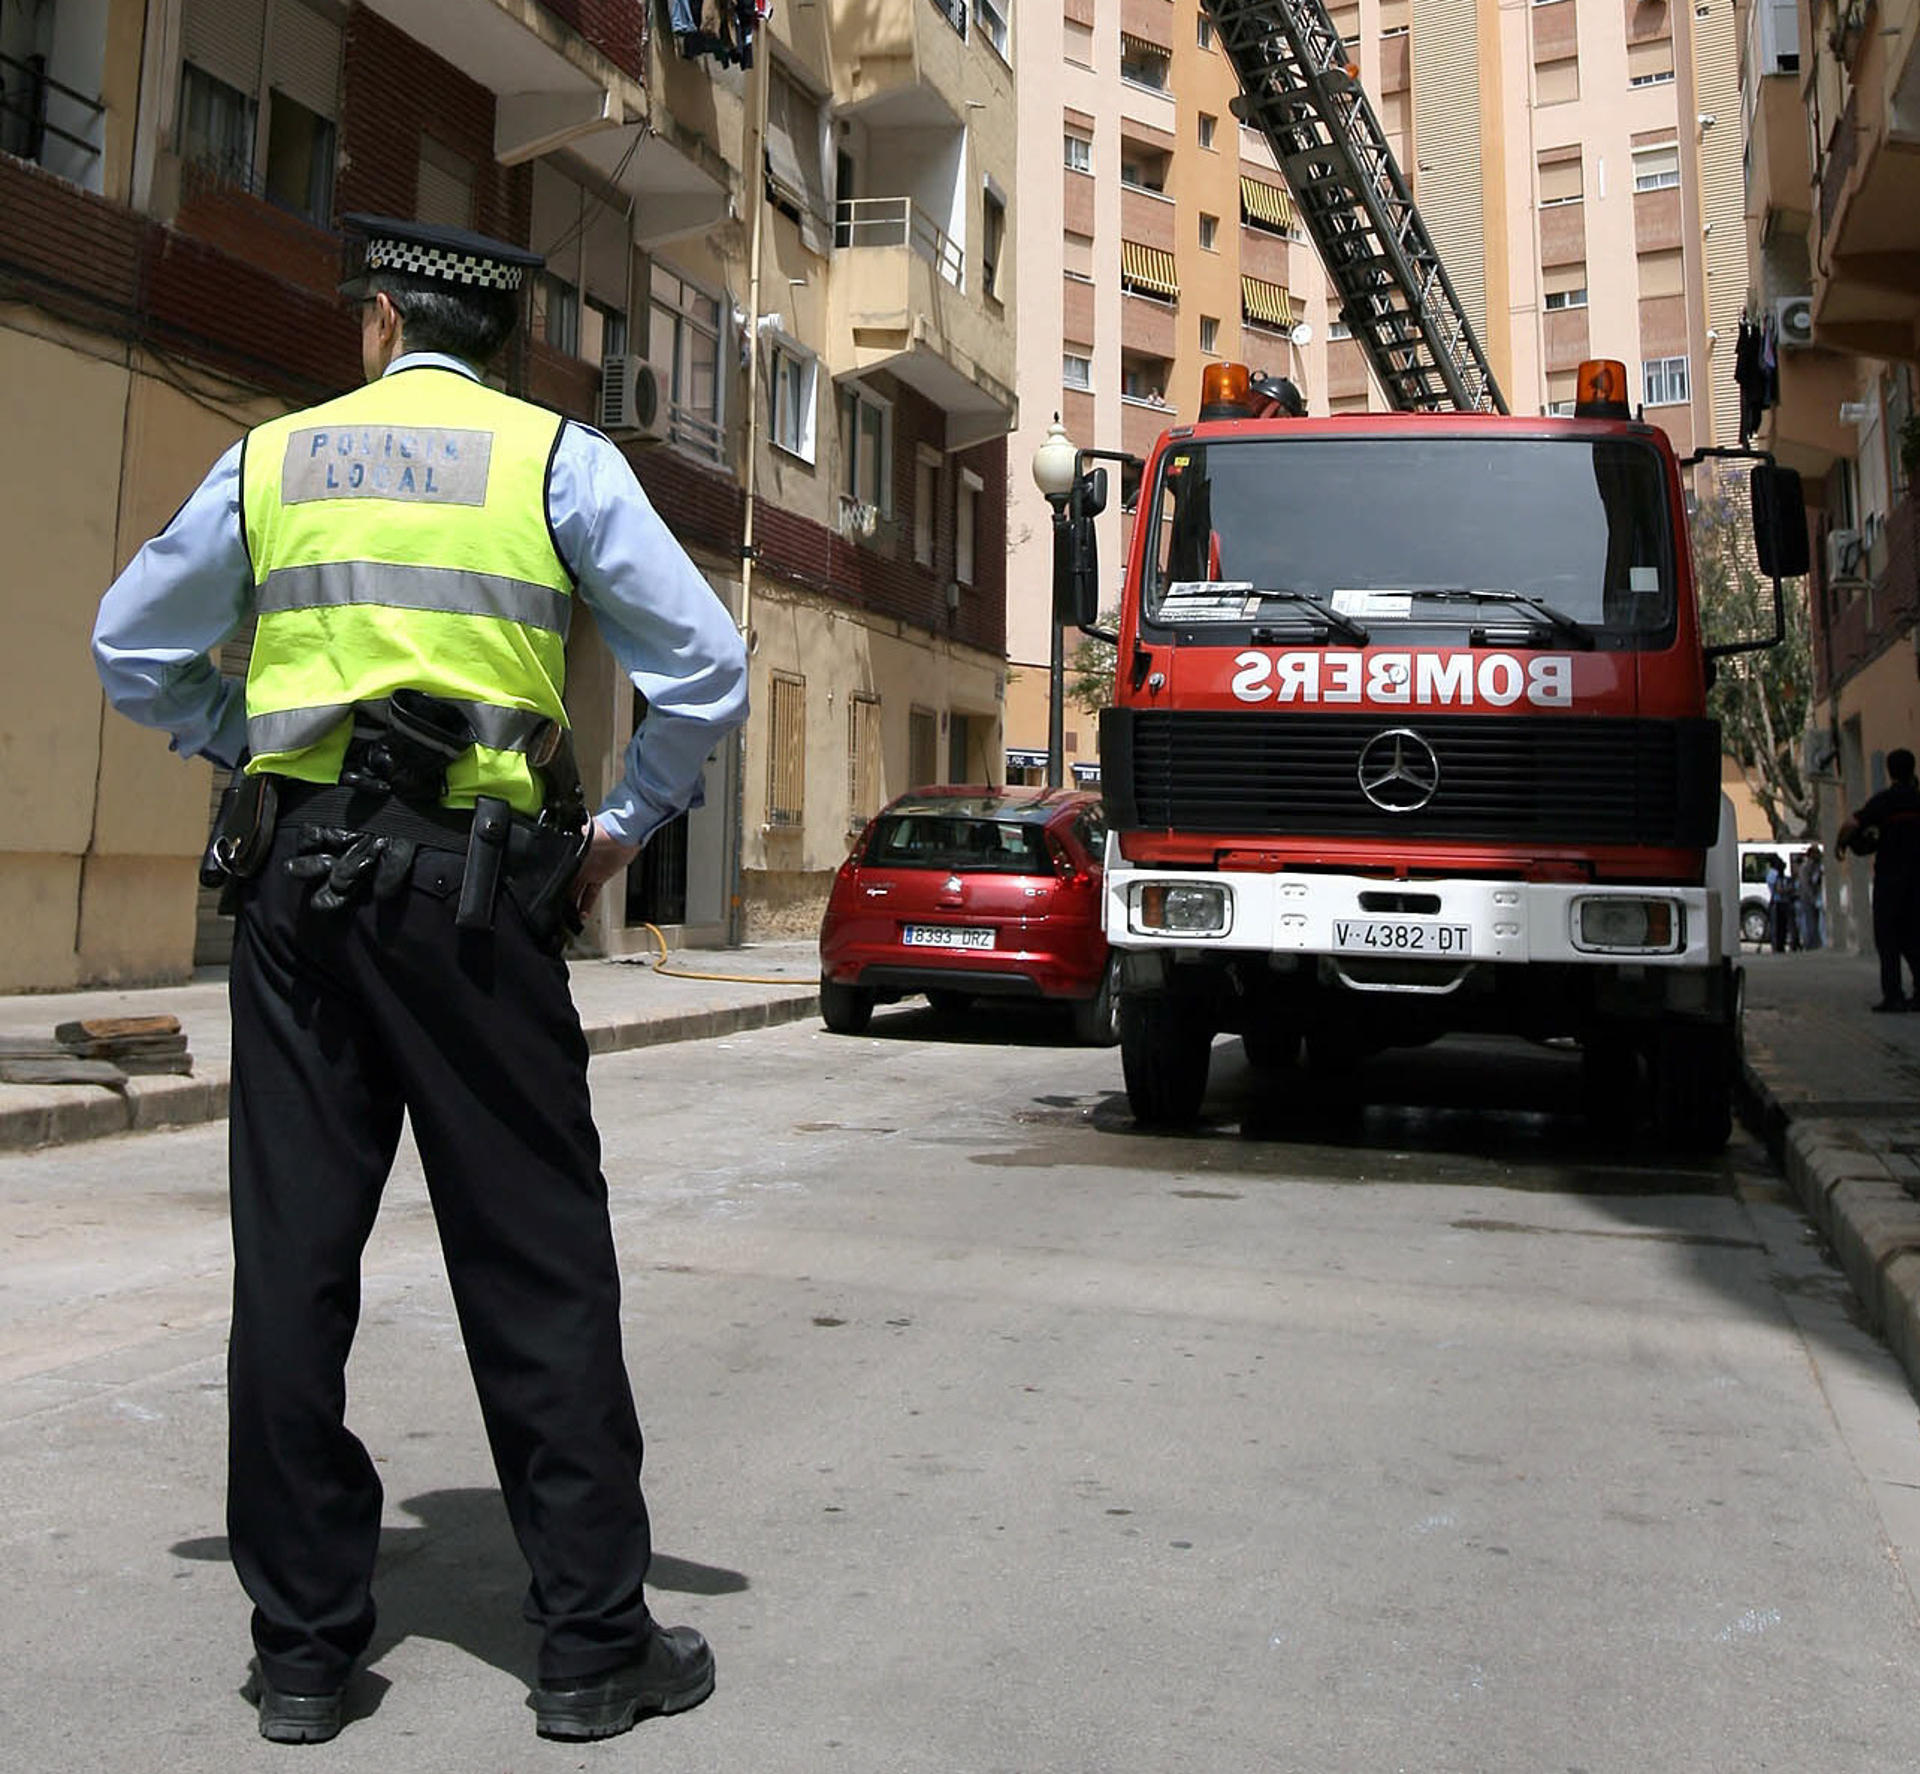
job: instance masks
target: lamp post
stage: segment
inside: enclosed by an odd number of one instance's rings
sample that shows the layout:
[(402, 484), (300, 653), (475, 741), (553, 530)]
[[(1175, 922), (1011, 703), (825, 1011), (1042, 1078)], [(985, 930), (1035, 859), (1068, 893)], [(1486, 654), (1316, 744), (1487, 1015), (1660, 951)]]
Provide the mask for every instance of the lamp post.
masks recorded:
[(1036, 485), (1053, 509), (1053, 584), (1050, 590), (1050, 656), (1047, 787), (1062, 787), (1064, 742), (1064, 638), (1058, 591), (1070, 563), (1070, 508), (1078, 475), (1079, 454), (1056, 412), (1046, 439), (1033, 454), (1032, 471)]

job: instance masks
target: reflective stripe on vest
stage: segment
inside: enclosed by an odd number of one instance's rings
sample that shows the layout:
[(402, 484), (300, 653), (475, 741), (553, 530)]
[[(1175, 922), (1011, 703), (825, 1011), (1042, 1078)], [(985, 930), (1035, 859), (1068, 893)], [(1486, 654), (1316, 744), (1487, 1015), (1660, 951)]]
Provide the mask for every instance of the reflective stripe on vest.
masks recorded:
[(358, 708), (381, 704), (394, 689), (410, 687), (448, 698), (468, 713), (480, 743), (449, 767), (447, 805), (469, 807), (479, 793), (501, 796), (522, 812), (537, 811), (543, 792), (524, 755), (529, 735), (548, 718), (564, 720), (564, 647), (573, 607), (571, 577), (555, 552), (547, 516), (545, 482), (563, 420), (445, 369), (400, 371), (340, 399), (257, 427), (245, 444), (242, 492), (258, 619), (247, 689), (250, 767), (323, 783), (337, 780)]

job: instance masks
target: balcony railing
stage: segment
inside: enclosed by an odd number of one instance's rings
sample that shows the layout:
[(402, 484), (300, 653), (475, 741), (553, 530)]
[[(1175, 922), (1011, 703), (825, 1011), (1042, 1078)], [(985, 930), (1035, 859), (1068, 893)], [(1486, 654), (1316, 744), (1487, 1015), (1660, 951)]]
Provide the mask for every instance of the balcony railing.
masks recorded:
[(965, 289), (965, 256), (961, 249), (908, 197), (844, 199), (837, 203), (835, 246), (852, 249), (908, 247), (933, 265), (942, 279), (957, 289)]
[(44, 163), (47, 137), (53, 137), (91, 159), (97, 159), (102, 149), (94, 141), (54, 120), (57, 114), (81, 130), (94, 131), (104, 114), (102, 102), (47, 75), (36, 59), (22, 60), (0, 53), (0, 149), (36, 163)]

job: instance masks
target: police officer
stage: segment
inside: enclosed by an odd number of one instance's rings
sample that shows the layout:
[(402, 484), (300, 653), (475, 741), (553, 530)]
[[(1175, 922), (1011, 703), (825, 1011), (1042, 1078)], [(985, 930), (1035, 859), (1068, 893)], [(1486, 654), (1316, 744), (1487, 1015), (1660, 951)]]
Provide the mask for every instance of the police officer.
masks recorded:
[(1920, 788), (1915, 781), (1916, 758), (1911, 750), (1901, 747), (1886, 754), (1889, 783), (1843, 822), (1836, 836), (1836, 852), (1843, 855), (1850, 846), (1866, 854), (1866, 846), (1859, 841), (1867, 830), (1875, 833), (1872, 902), (1874, 939), (1881, 972), (1881, 1000), (1870, 1008), (1883, 1013), (1912, 1010), (1914, 1003), (1903, 988), (1903, 958), (1920, 993)]
[[(643, 1445), (623, 1358), (617, 1270), (581, 1030), (560, 955), (567, 928), (695, 791), (704, 758), (746, 715), (746, 654), (726, 611), (653, 510), (621, 454), (600, 434), (488, 388), (478, 374), (510, 337), (534, 254), (461, 230), (351, 216), (366, 387), (258, 427), (220, 459), (162, 534), (142, 549), (105, 595), (94, 633), (95, 662), (115, 707), (245, 776), (214, 848), (236, 898), (230, 1158), (235, 1274), (229, 1357), (229, 1535), (235, 1568), (254, 1605), (250, 1698), (267, 1739), (322, 1742), (341, 1728), (343, 1687), (370, 1638), (382, 1492), (370, 1455), (344, 1423), (344, 1371), (359, 1312), (359, 1261), (403, 1127), (412, 1122), (503, 1497), (531, 1574), (526, 1611), (542, 1631), (533, 1707), (541, 1736), (594, 1739), (699, 1703), (712, 1690), (713, 1657), (697, 1631), (657, 1626), (643, 1596), (651, 1533), (638, 1479)], [(565, 636), (580, 601), (648, 704), (621, 778), (589, 825), (571, 772), (563, 702)], [(206, 657), (251, 614), (258, 624), (244, 693)]]

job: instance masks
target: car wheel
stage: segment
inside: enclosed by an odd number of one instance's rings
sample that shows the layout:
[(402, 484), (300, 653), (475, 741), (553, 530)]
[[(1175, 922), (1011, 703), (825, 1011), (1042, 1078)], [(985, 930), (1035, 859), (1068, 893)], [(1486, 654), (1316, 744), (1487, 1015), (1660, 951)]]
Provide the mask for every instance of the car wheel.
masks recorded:
[(1740, 933), (1743, 941), (1755, 945), (1765, 944), (1769, 939), (1770, 933), (1768, 912), (1764, 906), (1755, 903), (1742, 906), (1740, 917)]
[(1076, 1040), (1082, 1045), (1111, 1046), (1120, 1039), (1118, 982), (1119, 958), (1111, 955), (1098, 989), (1091, 998), (1073, 1004), (1073, 1026)]
[(1129, 1104), (1137, 1122), (1144, 1126), (1184, 1126), (1196, 1121), (1204, 1098), (1210, 1062), (1212, 1030), (1198, 1006), (1166, 993), (1121, 996), (1119, 1026), (1123, 1073)]
[(864, 1032), (869, 1025), (875, 1002), (875, 993), (835, 982), (823, 977), (820, 983), (819, 995), (822, 1020), (829, 1031), (838, 1034), (856, 1035)]

